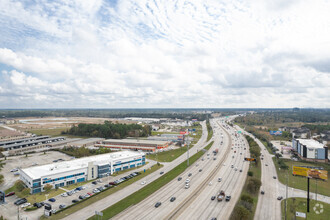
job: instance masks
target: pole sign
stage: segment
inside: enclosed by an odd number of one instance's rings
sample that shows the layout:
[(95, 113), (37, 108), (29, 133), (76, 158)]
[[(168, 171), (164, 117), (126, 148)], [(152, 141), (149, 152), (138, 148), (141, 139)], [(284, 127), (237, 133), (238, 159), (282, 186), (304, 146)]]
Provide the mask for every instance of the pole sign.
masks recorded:
[(292, 169), (292, 174), (295, 175), (307, 177), (317, 179), (327, 180), (328, 178), (328, 172), (326, 170), (322, 170), (305, 167), (295, 166), (293, 166)]
[(246, 162), (247, 161), (256, 161), (256, 159), (254, 158), (244, 158)]
[(270, 131), (270, 135), (274, 135), (277, 136), (282, 135), (282, 131)]

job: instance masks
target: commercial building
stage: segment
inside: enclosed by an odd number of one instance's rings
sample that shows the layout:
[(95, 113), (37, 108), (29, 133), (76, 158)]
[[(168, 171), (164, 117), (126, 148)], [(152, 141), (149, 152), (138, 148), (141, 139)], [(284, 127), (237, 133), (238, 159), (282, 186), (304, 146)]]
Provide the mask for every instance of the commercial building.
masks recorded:
[(36, 136), (38, 137), (33, 137), (20, 139), (2, 142), (0, 142), (0, 147), (1, 147), (6, 151), (10, 150), (23, 148), (37, 145), (51, 143), (59, 141), (65, 140), (65, 137), (57, 137), (51, 138), (48, 136)]
[(140, 150), (148, 152), (154, 152), (158, 149), (163, 149), (168, 147), (169, 143), (168, 141), (156, 141), (152, 140), (132, 139), (107, 139), (98, 144), (95, 144), (95, 147), (104, 147), (109, 148), (113, 150), (128, 150), (126, 149), (133, 150)]
[(294, 151), (296, 151), (301, 159), (310, 161), (314, 161), (327, 162), (328, 160), (328, 147), (323, 144), (322, 144), (315, 140), (311, 139), (293, 139), (292, 142), (292, 146)]
[(183, 138), (183, 135), (177, 134), (162, 134), (158, 136), (152, 136), (148, 137), (148, 140), (167, 141), (168, 142), (182, 142)]
[(141, 152), (125, 151), (121, 151), (119, 152), (111, 153), (88, 157), (50, 164), (22, 169), (19, 170), (21, 180), (25, 183), (25, 185), (31, 189), (31, 194), (43, 191), (46, 184), (51, 184), (53, 188), (66, 186), (77, 183), (110, 175), (117, 171), (123, 170), (143, 165), (145, 164), (145, 154)]

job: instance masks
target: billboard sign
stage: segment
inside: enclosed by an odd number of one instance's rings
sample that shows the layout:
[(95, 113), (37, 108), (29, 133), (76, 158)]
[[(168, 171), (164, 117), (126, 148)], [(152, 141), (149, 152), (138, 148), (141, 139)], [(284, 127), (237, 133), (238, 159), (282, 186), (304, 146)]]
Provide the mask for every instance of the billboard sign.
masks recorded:
[(270, 135), (276, 135), (277, 136), (282, 135), (282, 131), (270, 131)]
[(246, 162), (247, 161), (256, 161), (256, 159), (254, 158), (244, 158)]
[(198, 120), (196, 119), (192, 119), (193, 122), (196, 122)]
[(327, 180), (328, 178), (328, 174), (326, 170), (322, 170), (305, 167), (295, 166), (293, 166), (292, 170), (292, 174), (295, 175), (303, 176), (318, 179)]

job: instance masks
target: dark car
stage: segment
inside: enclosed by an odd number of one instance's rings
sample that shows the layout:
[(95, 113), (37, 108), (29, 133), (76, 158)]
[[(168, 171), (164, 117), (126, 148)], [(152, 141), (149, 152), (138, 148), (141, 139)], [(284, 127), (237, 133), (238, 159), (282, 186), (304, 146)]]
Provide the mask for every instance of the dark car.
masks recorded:
[(230, 201), (231, 197), (232, 196), (226, 196), (226, 201)]
[(85, 198), (84, 195), (80, 195), (78, 198), (82, 200), (83, 199)]
[(192, 176), (192, 173), (190, 173), (189, 172), (188, 177)]
[(15, 192), (9, 192), (9, 193), (5, 195), (5, 197), (9, 197), (10, 196), (15, 195)]
[(44, 206), (46, 204), (44, 202), (40, 202), (40, 205)]
[(117, 185), (113, 182), (109, 182), (109, 185)]
[(165, 173), (163, 171), (159, 173), (161, 174), (161, 175)]
[(155, 205), (156, 209), (157, 208), (161, 205), (161, 202), (157, 202)]
[(276, 179), (276, 176), (273, 176), (273, 179)]
[(43, 206), (39, 203), (34, 203), (33, 206), (39, 208)]
[(25, 198), (21, 198), (23, 199), (19, 199), (14, 202), (15, 205), (20, 205), (27, 202), (27, 199)]
[(98, 183), (95, 181), (93, 181), (92, 184), (96, 185)]
[(218, 220), (216, 219), (218, 218), (215, 217), (211, 218), (211, 220)]
[(111, 186), (109, 184), (105, 184), (104, 187), (107, 188)]
[(63, 204), (62, 204), (60, 206), (59, 204), (59, 209), (63, 209), (67, 206)]
[(261, 194), (264, 195), (266, 193), (262, 190), (261, 189)]
[(72, 200), (72, 203), (76, 203), (79, 202), (79, 201), (75, 199), (76, 200)]
[(216, 196), (212, 196), (211, 199), (211, 200), (215, 200)]
[(176, 197), (171, 197), (170, 202), (172, 202), (176, 200)]
[(51, 198), (49, 199), (48, 200), (48, 201), (53, 202), (57, 201), (56, 200), (55, 198)]
[(277, 197), (277, 200), (282, 200), (283, 198), (284, 197), (281, 196)]
[(178, 181), (181, 181), (182, 179), (182, 177), (180, 177), (179, 176)]
[(202, 169), (200, 169), (199, 172), (202, 172)]

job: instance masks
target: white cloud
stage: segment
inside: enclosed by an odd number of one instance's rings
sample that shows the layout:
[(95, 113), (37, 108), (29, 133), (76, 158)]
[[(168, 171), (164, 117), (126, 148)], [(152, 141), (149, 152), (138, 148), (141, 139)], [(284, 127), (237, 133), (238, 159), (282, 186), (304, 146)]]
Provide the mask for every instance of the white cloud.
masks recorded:
[[(326, 61), (330, 59), (330, 3), (326, 1), (279, 1), (271, 3), (260, 1), (243, 1), (221, 2), (212, 0), (204, 1), (139, 1), (121, 0), (116, 4), (106, 1), (59, 1), (43, 2), (33, 5), (23, 2), (5, 1), (0, 12), (0, 26), (5, 32), (0, 38), (0, 63), (5, 65), (0, 84), (1, 97), (6, 97), (0, 106), (25, 107), (24, 100), (33, 98), (34, 102), (29, 107), (53, 107), (54, 99), (59, 107), (264, 107), (329, 107), (330, 97), (326, 95), (330, 93), (330, 66)], [(25, 39), (23, 46), (20, 42), (15, 43), (15, 39)], [(11, 22), (19, 25), (10, 26)], [(7, 41), (14, 35), (14, 39)]]

